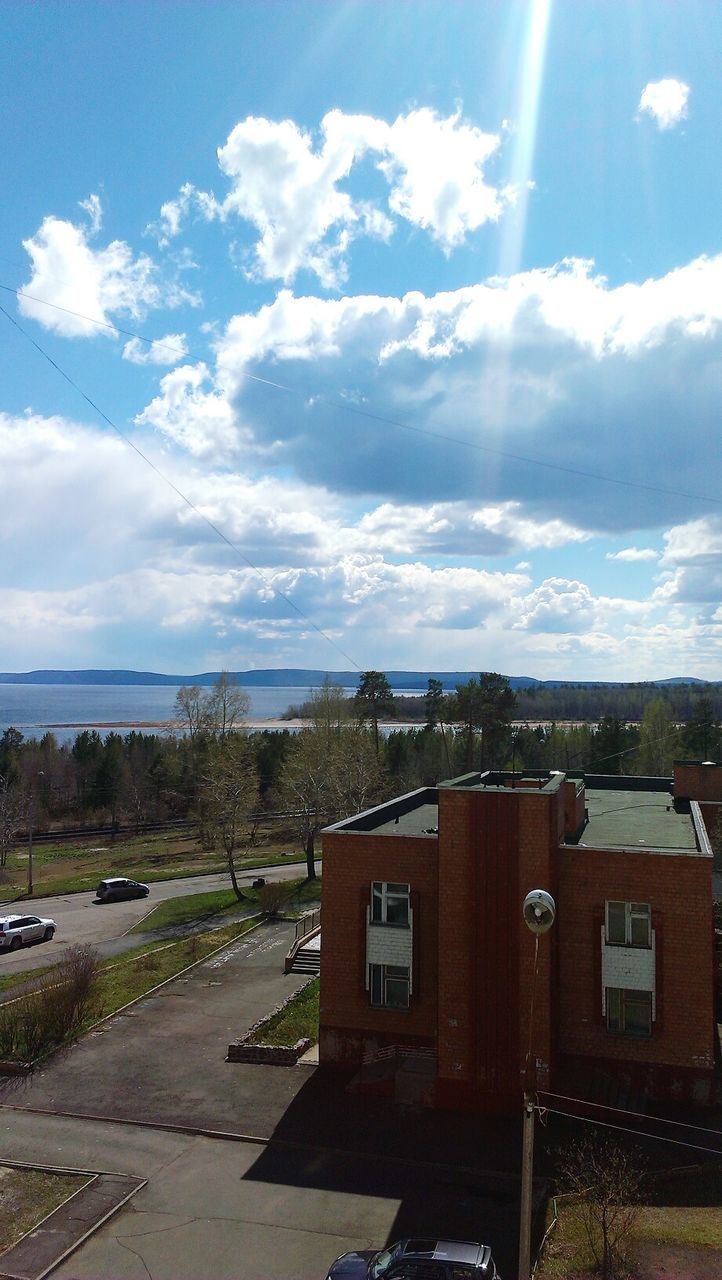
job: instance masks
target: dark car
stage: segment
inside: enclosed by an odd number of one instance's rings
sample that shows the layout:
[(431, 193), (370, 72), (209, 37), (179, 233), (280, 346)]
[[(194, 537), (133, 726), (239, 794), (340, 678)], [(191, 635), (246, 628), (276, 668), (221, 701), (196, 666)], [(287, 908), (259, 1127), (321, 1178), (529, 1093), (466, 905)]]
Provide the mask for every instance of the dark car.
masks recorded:
[(147, 897), (150, 891), (149, 886), (131, 879), (122, 877), (111, 877), (101, 881), (97, 889), (97, 900), (104, 902)]
[(327, 1280), (418, 1280), (500, 1280), (489, 1246), (471, 1242), (431, 1239), (404, 1239), (384, 1250), (350, 1252), (342, 1255), (332, 1263), (328, 1271)]

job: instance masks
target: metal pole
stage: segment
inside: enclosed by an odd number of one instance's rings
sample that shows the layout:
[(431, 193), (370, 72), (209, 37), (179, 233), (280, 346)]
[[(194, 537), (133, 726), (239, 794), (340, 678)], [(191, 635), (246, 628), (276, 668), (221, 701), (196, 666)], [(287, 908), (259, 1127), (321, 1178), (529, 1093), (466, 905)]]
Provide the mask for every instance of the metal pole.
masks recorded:
[(521, 1185), (519, 1254), (519, 1280), (530, 1280), (531, 1272), (531, 1238), (534, 1138), (534, 1106), (532, 1093), (525, 1092), (523, 1107), (523, 1139)]
[(28, 895), (33, 895), (33, 845), (32, 841), (33, 835), (34, 809), (34, 790), (31, 789), (30, 807), (29, 814), (28, 849), (28, 878), (27, 891)]

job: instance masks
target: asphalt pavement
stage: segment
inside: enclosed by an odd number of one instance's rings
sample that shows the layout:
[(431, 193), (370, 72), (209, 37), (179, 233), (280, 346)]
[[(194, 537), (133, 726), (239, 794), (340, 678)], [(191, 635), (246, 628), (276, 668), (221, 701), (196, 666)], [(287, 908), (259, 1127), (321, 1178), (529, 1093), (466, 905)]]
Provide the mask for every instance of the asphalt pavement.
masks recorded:
[[(221, 889), (230, 888), (228, 873), (222, 873), (151, 882), (149, 897), (124, 902), (98, 903), (94, 891), (34, 898), (11, 902), (0, 902), (0, 913), (32, 914), (53, 919), (58, 927), (53, 941), (23, 948), (17, 952), (0, 954), (0, 975), (41, 967), (57, 962), (68, 945), (79, 943), (93, 943), (104, 958), (136, 944), (141, 940), (137, 937), (130, 943), (121, 941), (128, 932), (159, 903), (172, 898)], [(288, 863), (255, 867), (239, 875), (239, 884), (249, 886), (258, 875), (271, 880), (295, 879), (305, 873), (305, 863)]]
[(300, 986), (305, 978), (281, 971), (293, 925), (268, 922), (116, 1017), (7, 1093), (0, 1111), (0, 1140), (5, 1158), (135, 1175), (149, 1183), (53, 1274), (64, 1280), (148, 1280), (259, 1280), (317, 1280), (337, 1255), (352, 1248), (381, 1247), (405, 1235), (438, 1234), (491, 1242), (504, 1276), (512, 1275), (518, 1208), (518, 1124), (398, 1108), (389, 1100), (347, 1093), (347, 1077), (306, 1066), (285, 1068), (225, 1062), (226, 1045)]

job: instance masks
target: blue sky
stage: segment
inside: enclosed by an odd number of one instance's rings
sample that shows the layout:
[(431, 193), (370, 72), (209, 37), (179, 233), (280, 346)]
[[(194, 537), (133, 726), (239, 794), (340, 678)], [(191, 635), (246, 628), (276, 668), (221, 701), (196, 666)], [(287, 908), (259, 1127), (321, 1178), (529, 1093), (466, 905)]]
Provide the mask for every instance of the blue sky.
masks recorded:
[[(720, 448), (722, 281), (719, 55), (722, 15), (714, 3), (479, 2), (136, 3), (132, 5), (7, 3), (0, 12), (3, 190), (0, 206), (0, 302), (25, 333), (0, 314), (0, 531), (0, 670), (97, 666), (181, 671), (272, 666), (492, 669), (551, 678), (641, 679), (686, 674), (718, 679), (722, 575)], [(123, 440), (27, 339), (32, 339), (122, 432)]]

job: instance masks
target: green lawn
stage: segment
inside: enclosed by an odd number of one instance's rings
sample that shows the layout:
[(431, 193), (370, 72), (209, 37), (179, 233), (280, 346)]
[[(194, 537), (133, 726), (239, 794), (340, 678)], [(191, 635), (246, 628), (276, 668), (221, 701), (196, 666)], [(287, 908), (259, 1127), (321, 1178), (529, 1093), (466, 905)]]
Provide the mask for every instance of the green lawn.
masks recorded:
[(319, 1031), (319, 978), (314, 978), (278, 1012), (262, 1023), (249, 1038), (249, 1043), (286, 1046), (295, 1044), (299, 1039), (308, 1038), (315, 1043), (318, 1039)]
[[(238, 900), (231, 888), (188, 895), (167, 900), (156, 907), (132, 929), (131, 933), (141, 933), (191, 922), (202, 922), (211, 919), (216, 915), (243, 912), (257, 907), (258, 891), (244, 887), (244, 900)], [(283, 884), (287, 889), (286, 904), (295, 907), (320, 898), (320, 878), (310, 882), (304, 879), (290, 880)]]
[(89, 1180), (87, 1175), (56, 1174), (34, 1169), (18, 1169), (7, 1166), (0, 1166), (0, 1253), (10, 1247)]
[[(722, 1249), (722, 1166), (700, 1166), (657, 1175), (652, 1179), (630, 1236), (630, 1254), (634, 1256), (634, 1241), (652, 1241), (662, 1244), (692, 1246), (702, 1248)], [(561, 1280), (593, 1275), (593, 1256), (574, 1208), (574, 1200), (563, 1196), (558, 1198), (559, 1220), (552, 1234), (538, 1275), (546, 1280)], [(551, 1221), (552, 1211), (550, 1206), (547, 1224)]]
[[(251, 918), (218, 928), (210, 930), (172, 942), (161, 939), (140, 945), (133, 950), (102, 964), (93, 1006), (73, 1039), (77, 1039), (99, 1020), (114, 1013), (134, 999), (142, 996), (162, 982), (252, 929), (258, 922), (257, 918)], [(37, 976), (37, 970), (15, 974), (16, 985)], [(41, 1056), (41, 1060), (57, 1051), (62, 1045), (55, 1042)], [(16, 1050), (18, 1058), (24, 1061), (27, 1055)], [(35, 997), (29, 995), (18, 999), (32, 1001)], [(52, 980), (52, 967), (45, 973)], [(22, 1002), (12, 1007), (21, 1009), (25, 1007)]]
[[(61, 842), (36, 845), (33, 852), (35, 896), (83, 891), (95, 888), (101, 878), (111, 875), (128, 875), (147, 882), (221, 872), (226, 868), (225, 860), (220, 850), (203, 851), (193, 833), (164, 832), (110, 839), (69, 843)], [(239, 855), (238, 864), (241, 869), (305, 861), (304, 855), (285, 827), (270, 821), (260, 829), (256, 842)], [(0, 887), (0, 899), (9, 900), (23, 893), (27, 883), (28, 856), (26, 846), (20, 845), (10, 854)]]
[(93, 1021), (113, 1013), (135, 998), (141, 996), (166, 979), (175, 975), (192, 963), (203, 958), (221, 946), (241, 936), (259, 922), (251, 918), (220, 928), (207, 931), (170, 943), (159, 940), (154, 944), (147, 944), (104, 965), (100, 977), (98, 993), (98, 1007)]

